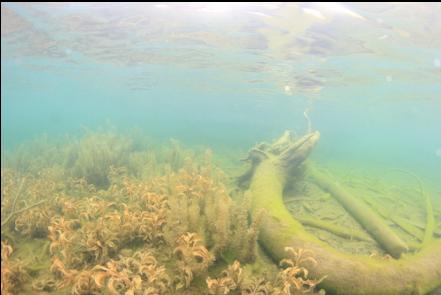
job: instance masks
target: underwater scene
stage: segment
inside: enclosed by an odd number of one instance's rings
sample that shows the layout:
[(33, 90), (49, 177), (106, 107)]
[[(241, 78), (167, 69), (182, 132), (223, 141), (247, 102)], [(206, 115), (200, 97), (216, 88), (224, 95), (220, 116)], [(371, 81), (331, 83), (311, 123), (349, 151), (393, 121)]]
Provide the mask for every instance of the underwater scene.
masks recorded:
[(152, 295), (175, 294), (247, 295), (344, 294), (350, 295), (441, 294), (441, 26), (441, 3), (339, 3), (335, 2), (177, 3), (33, 3), (7, 2), (1, 4), (1, 294), (97, 294)]

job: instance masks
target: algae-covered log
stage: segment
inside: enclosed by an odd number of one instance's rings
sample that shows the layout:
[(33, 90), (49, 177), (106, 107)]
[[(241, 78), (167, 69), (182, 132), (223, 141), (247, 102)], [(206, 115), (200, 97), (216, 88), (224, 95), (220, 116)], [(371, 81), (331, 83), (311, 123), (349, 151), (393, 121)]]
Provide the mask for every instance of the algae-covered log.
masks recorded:
[(389, 254), (395, 258), (399, 258), (402, 253), (407, 251), (408, 249), (407, 245), (393, 232), (381, 218), (359, 199), (352, 196), (337, 183), (322, 172), (310, 165), (309, 164), (307, 172), (314, 182), (324, 190), (330, 193), (363, 227)]
[[(275, 260), (279, 260), (285, 257), (284, 247), (302, 248), (312, 250), (318, 263), (310, 269), (312, 276), (321, 277), (327, 275), (321, 286), (331, 293), (340, 294), (417, 294), (429, 292), (441, 286), (441, 241), (436, 240), (416, 255), (405, 254), (400, 260), (384, 260), (362, 256), (341, 253), (307, 232), (301, 224), (293, 218), (283, 203), (283, 192), (286, 182), (295, 166), (288, 167), (280, 162), (288, 159), (298, 159), (290, 162), (298, 166), (309, 154), (319, 137), (318, 133), (314, 132), (294, 143), (285, 138), (285, 148), (279, 143), (276, 151), (272, 151), (270, 147), (266, 147), (259, 162), (254, 164), (254, 170), (251, 174), (249, 190), (251, 194), (253, 213), (265, 208), (266, 213), (262, 221), (259, 237), (260, 243)], [(289, 157), (284, 151), (289, 149), (296, 154)]]

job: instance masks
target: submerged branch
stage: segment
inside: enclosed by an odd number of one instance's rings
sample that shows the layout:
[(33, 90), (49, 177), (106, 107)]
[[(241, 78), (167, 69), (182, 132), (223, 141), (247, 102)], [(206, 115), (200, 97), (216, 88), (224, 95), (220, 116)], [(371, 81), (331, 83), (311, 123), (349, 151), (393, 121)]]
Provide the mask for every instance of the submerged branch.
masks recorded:
[(16, 215), (28, 210), (29, 210), (42, 204), (48, 201), (49, 200), (45, 199), (21, 209), (18, 210), (10, 213), (8, 217), (1, 223), (1, 227), (4, 227), (14, 215)]
[(359, 222), (368, 233), (394, 258), (399, 258), (402, 253), (408, 251), (408, 246), (391, 230), (380, 216), (368, 207), (365, 203), (358, 199), (348, 192), (334, 180), (329, 176), (310, 165), (308, 167), (309, 176), (319, 187), (328, 192), (350, 213), (353, 218)]
[(311, 217), (296, 217), (303, 225), (314, 227), (323, 230), (327, 231), (337, 236), (348, 239), (352, 240), (369, 241), (373, 241), (368, 235), (360, 231), (345, 229), (347, 228), (343, 227)]
[(15, 210), (16, 205), (18, 200), (21, 196), (21, 192), (23, 188), (26, 179), (24, 176), (21, 181), (18, 189), (11, 208), (10, 214), (13, 214)]
[(386, 212), (384, 208), (376, 203), (372, 200), (364, 197), (364, 201), (369, 205), (380, 215), (384, 218), (391, 221), (405, 232), (410, 235), (416, 239), (420, 241), (423, 241), (423, 235), (421, 231), (415, 226), (410, 223), (405, 219), (401, 218), (397, 216), (392, 216)]
[(434, 217), (431, 196), (427, 193), (425, 193), (421, 179), (414, 173), (406, 170), (400, 169), (392, 169), (389, 171), (395, 171), (407, 174), (415, 178), (419, 184), (420, 192), (421, 197), (424, 198), (425, 203), (426, 217), (426, 225), (424, 235), (422, 242), (422, 247), (425, 247), (430, 244), (430, 243), (433, 239), (434, 229), (435, 225), (434, 224)]

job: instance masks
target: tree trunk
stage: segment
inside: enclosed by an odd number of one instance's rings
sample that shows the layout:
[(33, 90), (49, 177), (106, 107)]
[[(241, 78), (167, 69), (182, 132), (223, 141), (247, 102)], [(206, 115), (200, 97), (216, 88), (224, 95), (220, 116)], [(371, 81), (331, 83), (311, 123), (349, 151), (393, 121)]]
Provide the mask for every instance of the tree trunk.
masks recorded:
[[(319, 277), (328, 276), (320, 285), (332, 294), (377, 294), (381, 295), (394, 294), (423, 294), (431, 291), (441, 286), (441, 240), (436, 240), (420, 252), (414, 255), (405, 254), (398, 260), (383, 260), (379, 258), (341, 253), (315, 237), (304, 229), (300, 222), (294, 219), (285, 206), (283, 200), (283, 192), (286, 182), (293, 170), (306, 159), (319, 137), (318, 133), (312, 133), (293, 144), (288, 139), (284, 150), (278, 141), (277, 152), (268, 148), (262, 151), (265, 156), (259, 158), (258, 163), (254, 163), (255, 169), (251, 176), (249, 190), (251, 194), (253, 212), (256, 213), (263, 208), (266, 212), (262, 222), (258, 240), (275, 261), (285, 258), (285, 246), (312, 250), (318, 265), (307, 265), (312, 277)], [(288, 149), (293, 155), (287, 155)], [(289, 158), (289, 163), (285, 161)]]

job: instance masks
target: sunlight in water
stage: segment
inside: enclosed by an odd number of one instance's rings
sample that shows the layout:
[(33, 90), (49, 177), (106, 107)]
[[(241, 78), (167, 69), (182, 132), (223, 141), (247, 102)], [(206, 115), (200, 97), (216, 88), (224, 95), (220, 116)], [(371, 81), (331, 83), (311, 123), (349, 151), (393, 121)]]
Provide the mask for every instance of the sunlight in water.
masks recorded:
[(317, 2), (316, 5), (326, 11), (338, 14), (348, 15), (357, 18), (364, 20), (366, 19), (362, 16), (346, 7), (342, 4), (335, 2)]

